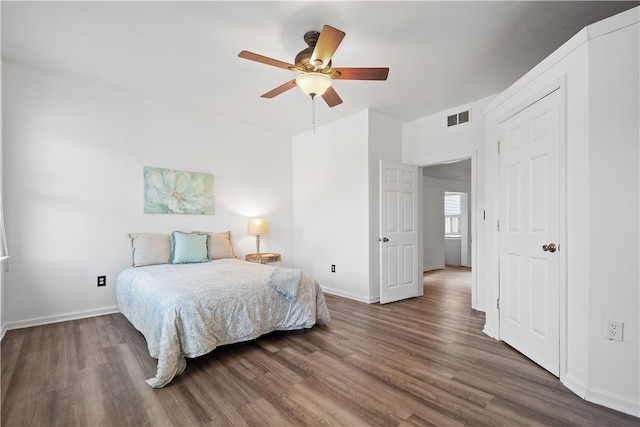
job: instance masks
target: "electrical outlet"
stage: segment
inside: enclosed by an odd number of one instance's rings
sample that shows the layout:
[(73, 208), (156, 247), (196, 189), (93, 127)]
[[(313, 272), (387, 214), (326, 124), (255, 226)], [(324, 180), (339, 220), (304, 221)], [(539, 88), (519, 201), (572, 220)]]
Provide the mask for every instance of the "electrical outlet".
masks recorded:
[(331, 266), (331, 272), (334, 273), (335, 273), (335, 266), (333, 263)]
[(99, 287), (106, 286), (106, 276), (97, 276), (97, 286)]
[(610, 340), (623, 341), (623, 330), (624, 322), (615, 320), (607, 320), (606, 327), (606, 338)]

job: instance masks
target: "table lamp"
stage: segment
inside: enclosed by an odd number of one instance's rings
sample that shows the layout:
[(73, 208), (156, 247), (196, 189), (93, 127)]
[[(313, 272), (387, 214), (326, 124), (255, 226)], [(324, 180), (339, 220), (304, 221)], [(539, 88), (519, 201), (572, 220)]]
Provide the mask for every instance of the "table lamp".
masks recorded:
[(267, 234), (269, 230), (268, 227), (268, 219), (264, 218), (257, 217), (249, 218), (249, 234), (256, 234), (256, 253), (260, 253), (259, 248), (260, 250), (260, 234)]

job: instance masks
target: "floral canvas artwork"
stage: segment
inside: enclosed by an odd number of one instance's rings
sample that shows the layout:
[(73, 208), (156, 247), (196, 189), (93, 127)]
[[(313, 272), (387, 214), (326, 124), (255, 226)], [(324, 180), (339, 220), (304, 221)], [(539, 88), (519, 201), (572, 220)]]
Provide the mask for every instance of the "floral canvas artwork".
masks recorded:
[(214, 176), (211, 174), (183, 171), (144, 166), (143, 170), (144, 182), (144, 213), (198, 214), (214, 215)]

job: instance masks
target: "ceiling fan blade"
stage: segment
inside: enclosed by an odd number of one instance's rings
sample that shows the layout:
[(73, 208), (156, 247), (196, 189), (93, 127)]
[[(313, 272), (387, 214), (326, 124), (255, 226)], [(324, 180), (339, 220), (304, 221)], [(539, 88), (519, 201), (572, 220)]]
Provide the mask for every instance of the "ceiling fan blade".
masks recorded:
[(287, 82), (268, 92), (264, 93), (261, 97), (266, 98), (272, 98), (292, 88), (297, 86), (296, 83), (295, 79), (292, 80), (288, 82)]
[(280, 68), (292, 70), (296, 68), (293, 64), (291, 64), (261, 55), (244, 50), (238, 54), (239, 57), (272, 66)]
[(311, 64), (315, 66), (317, 60), (323, 61), (320, 68), (324, 68), (328, 66), (333, 55), (345, 36), (344, 32), (325, 24), (316, 43), (311, 59)]
[(322, 97), (325, 101), (329, 107), (333, 107), (342, 103), (343, 101), (332, 86), (330, 86), (325, 92), (322, 96)]
[(389, 68), (336, 68), (335, 71), (337, 71), (341, 74), (337, 75), (332, 75), (332, 78), (336, 79), (347, 80), (386, 80), (389, 72)]

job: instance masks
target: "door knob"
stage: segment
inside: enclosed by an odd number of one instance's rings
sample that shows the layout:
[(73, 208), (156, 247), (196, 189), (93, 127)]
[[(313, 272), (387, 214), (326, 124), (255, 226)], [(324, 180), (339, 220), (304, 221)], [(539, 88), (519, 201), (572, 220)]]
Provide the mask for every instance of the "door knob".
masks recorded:
[(542, 246), (543, 251), (545, 251), (552, 252), (552, 253), (556, 251), (556, 244), (554, 243), (549, 243), (547, 246), (546, 244)]
[(379, 241), (384, 242), (388, 242), (389, 240), (388, 238), (384, 237), (383, 238), (379, 238)]

